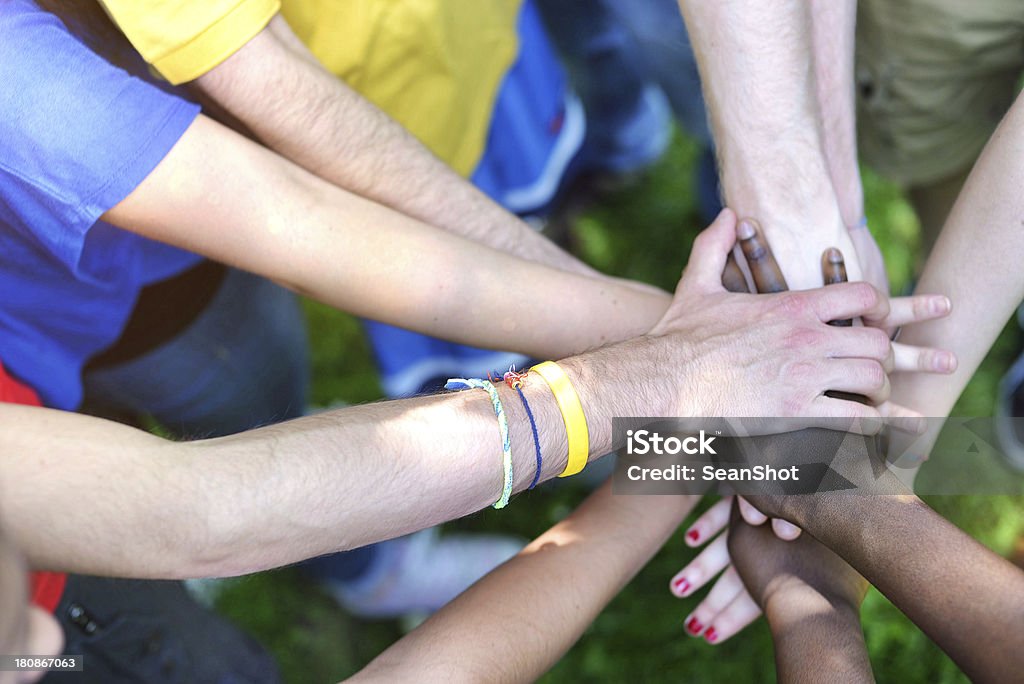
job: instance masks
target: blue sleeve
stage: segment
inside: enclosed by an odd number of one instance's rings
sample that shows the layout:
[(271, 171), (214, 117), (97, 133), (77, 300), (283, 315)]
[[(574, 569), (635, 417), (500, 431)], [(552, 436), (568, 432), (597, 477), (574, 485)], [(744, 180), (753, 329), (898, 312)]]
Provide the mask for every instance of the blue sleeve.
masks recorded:
[(26, 234), (76, 272), (88, 231), (100, 216), (130, 194), (166, 155), (199, 113), (199, 107), (109, 64), (72, 35), (59, 19), (26, 0), (9, 0), (0, 4), (0, 141), (0, 219), (11, 228)]

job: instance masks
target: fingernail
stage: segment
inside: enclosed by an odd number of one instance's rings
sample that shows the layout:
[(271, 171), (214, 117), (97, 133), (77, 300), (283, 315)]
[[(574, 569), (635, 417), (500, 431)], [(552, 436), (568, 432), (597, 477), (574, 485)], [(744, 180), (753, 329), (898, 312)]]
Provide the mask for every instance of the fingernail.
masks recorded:
[(839, 249), (833, 247), (825, 250), (825, 257), (829, 263), (834, 264), (839, 264), (844, 263), (844, 260), (842, 254)]
[(744, 219), (737, 224), (737, 233), (738, 239), (743, 240), (750, 239), (756, 235), (756, 229), (750, 220)]
[(694, 542), (698, 541), (700, 536), (699, 531), (695, 529), (690, 529), (686, 534), (687, 538)]
[(949, 299), (944, 296), (932, 298), (930, 307), (933, 314), (940, 315), (948, 313), (951, 309), (951, 303)]
[(951, 372), (954, 368), (954, 363), (955, 363), (953, 355), (949, 353), (939, 353), (936, 357), (935, 362), (936, 370), (942, 372)]
[(691, 617), (686, 624), (686, 630), (691, 634), (695, 636), (699, 634), (703, 629), (703, 625), (698, 621), (696, 617)]
[(690, 582), (684, 577), (680, 577), (673, 582), (673, 588), (680, 594), (685, 594), (691, 587)]
[(714, 627), (709, 627), (706, 632), (704, 636), (706, 640), (710, 643), (714, 643), (717, 641), (718, 637)]
[(787, 538), (795, 536), (799, 533), (799, 528), (785, 520), (779, 519), (775, 522), (775, 530), (777, 534)]

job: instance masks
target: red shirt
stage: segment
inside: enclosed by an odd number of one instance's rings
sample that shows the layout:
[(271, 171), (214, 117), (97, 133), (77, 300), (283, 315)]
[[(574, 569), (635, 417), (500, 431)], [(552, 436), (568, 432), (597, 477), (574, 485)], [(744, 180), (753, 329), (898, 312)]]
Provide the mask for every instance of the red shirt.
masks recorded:
[[(34, 604), (52, 613), (56, 610), (66, 583), (66, 575), (61, 573), (39, 572), (32, 572), (30, 576), (31, 599)], [(33, 390), (11, 378), (0, 363), (0, 402), (40, 406), (39, 398)]]

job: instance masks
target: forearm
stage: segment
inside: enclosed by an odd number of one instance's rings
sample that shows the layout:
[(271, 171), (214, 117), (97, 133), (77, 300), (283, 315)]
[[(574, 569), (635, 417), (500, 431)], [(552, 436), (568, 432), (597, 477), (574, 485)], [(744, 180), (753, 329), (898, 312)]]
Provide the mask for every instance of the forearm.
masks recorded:
[(940, 377), (923, 374), (903, 374), (894, 379), (892, 400), (930, 416), (943, 417), (947, 415), (1009, 318), (1024, 297), (1024, 229), (1020, 223), (1024, 212), (1024, 196), (1019, 191), (1024, 178), (1024, 101), (1019, 98), (989, 142), (970, 175), (931, 254), (916, 289), (917, 293), (944, 293), (953, 304), (950, 317), (909, 327), (899, 341), (911, 344), (940, 346), (954, 352), (959, 360), (955, 374)]
[(874, 680), (857, 610), (850, 605), (833, 603), (820, 594), (807, 588), (797, 595), (788, 594), (774, 598), (765, 606), (765, 613), (773, 638), (778, 682), (795, 683), (827, 681), (870, 682)]
[(697, 502), (700, 497), (616, 496), (607, 483), (567, 518), (534, 541), (515, 558), (495, 570), (407, 636), (383, 653), (355, 678), (359, 681), (408, 681), (428, 679), (505, 682), (534, 681), (562, 657), (606, 605), (653, 556)]
[(1024, 574), (1007, 561), (988, 550), (912, 496), (829, 495), (813, 508), (813, 513), (800, 520), (804, 529), (835, 551), (883, 593), (942, 648), (973, 681), (1010, 681), (1024, 668), (1019, 632), (1007, 627), (1024, 623)]
[[(812, 57), (811, 6), (802, 0), (769, 3), (746, 0), (711, 2), (680, 0), (698, 61), (720, 162), (726, 203), (741, 216), (758, 216), (791, 290), (820, 286), (819, 259), (826, 247), (838, 247), (847, 255), (854, 255), (841, 217), (822, 140), (823, 132)], [(850, 280), (861, 279), (858, 264), (853, 260), (847, 264)]]
[(135, 192), (104, 216), (110, 223), (261, 275), (351, 313), (467, 344), (518, 351), (540, 357), (559, 357), (646, 332), (668, 308), (669, 296), (571, 273), (519, 259), (407, 217), (327, 183), (202, 116)]
[(849, 228), (857, 227), (863, 218), (863, 190), (858, 165), (854, 87), (854, 55), (857, 0), (811, 0), (812, 46), (818, 106), (821, 114), (823, 143), (827, 166), (844, 224)]
[(281, 16), (276, 16), (268, 27), (230, 58), (195, 82), (199, 90), (247, 127), (270, 148), (327, 181), (417, 219), (517, 256), (576, 272), (598, 276), (596, 272), (565, 252), (488, 198), (439, 159), (394, 120), (321, 66), (294, 34)]
[[(347, 408), (223, 438), (174, 444), (136, 430), (94, 418), (42, 409), (0, 405), (0, 444), (3, 478), (2, 518), (36, 567), (105, 575), (160, 578), (233, 575), (265, 569), (390, 538), (475, 512), (497, 500), (502, 488), (502, 453), (497, 421), (484, 391), (470, 391)], [(611, 415), (668, 415), (672, 407), (648, 388), (641, 364), (632, 364), (640, 351), (625, 347), (613, 368), (606, 349), (561, 363), (580, 394), (589, 428), (591, 459), (611, 451)], [(536, 421), (543, 459), (541, 481), (560, 474), (568, 458), (562, 417), (546, 384), (534, 375), (524, 389)], [(514, 492), (527, 488), (535, 472), (535, 449), (529, 420), (515, 391), (500, 387), (512, 444)]]

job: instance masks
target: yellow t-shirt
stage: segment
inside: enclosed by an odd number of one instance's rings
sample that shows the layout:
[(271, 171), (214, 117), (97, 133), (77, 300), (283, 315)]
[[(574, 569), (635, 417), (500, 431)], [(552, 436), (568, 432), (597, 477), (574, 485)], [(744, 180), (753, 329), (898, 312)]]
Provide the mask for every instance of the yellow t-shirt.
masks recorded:
[(176, 85), (193, 80), (217, 66), (260, 32), (280, 9), (279, 0), (100, 0), (105, 9), (143, 58), (171, 83)]
[(518, 54), (517, 19), (522, 0), (283, 0), (99, 0), (143, 57), (168, 80), (175, 84), (193, 80), (221, 63), (259, 32), (279, 8), (295, 32), (327, 68), (398, 121), (459, 173), (469, 175), (482, 156), (498, 87)]

